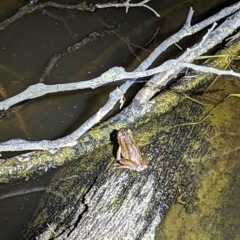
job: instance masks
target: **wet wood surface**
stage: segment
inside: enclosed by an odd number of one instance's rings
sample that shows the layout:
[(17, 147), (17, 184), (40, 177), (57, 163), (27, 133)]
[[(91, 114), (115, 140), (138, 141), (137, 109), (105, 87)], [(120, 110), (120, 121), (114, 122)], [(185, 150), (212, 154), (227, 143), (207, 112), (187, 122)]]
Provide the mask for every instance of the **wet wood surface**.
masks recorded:
[[(184, 83), (175, 85), (171, 90), (155, 98), (156, 104), (154, 110), (138, 122), (131, 126), (134, 138), (140, 147), (142, 153), (147, 155), (150, 163), (149, 168), (141, 172), (114, 168), (116, 149), (116, 131), (109, 135), (111, 143), (105, 145), (88, 155), (83, 156), (60, 169), (46, 190), (29, 228), (23, 234), (22, 239), (74, 239), (155, 239), (157, 231), (172, 204), (177, 202), (182, 204), (189, 212), (194, 211), (197, 187), (209, 161), (217, 156), (224, 155), (228, 148), (234, 149), (234, 145), (229, 145), (224, 141), (233, 141), (233, 137), (225, 138), (222, 132), (229, 131), (235, 118), (235, 113), (222, 115), (221, 111), (225, 111), (240, 103), (237, 98), (227, 98), (223, 101), (235, 88), (234, 82), (223, 91), (219, 92), (222, 86), (216, 83), (207, 87), (216, 78), (201, 74), (198, 79), (192, 81), (194, 90), (199, 92), (199, 101), (195, 101), (178, 92), (184, 87)], [(161, 112), (168, 102), (169, 111)], [(234, 139), (239, 139), (240, 135), (236, 132)], [(210, 64), (217, 64), (213, 60)], [(222, 146), (226, 146), (225, 150)]]

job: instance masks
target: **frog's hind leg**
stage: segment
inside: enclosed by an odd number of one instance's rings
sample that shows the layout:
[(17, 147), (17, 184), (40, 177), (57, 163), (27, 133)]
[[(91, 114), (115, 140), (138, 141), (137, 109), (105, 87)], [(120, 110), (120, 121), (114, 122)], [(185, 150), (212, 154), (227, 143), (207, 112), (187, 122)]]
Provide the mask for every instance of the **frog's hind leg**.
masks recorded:
[(130, 160), (126, 159), (119, 159), (118, 162), (120, 162), (113, 165), (117, 168), (123, 168), (133, 170), (137, 170), (139, 166), (134, 162)]

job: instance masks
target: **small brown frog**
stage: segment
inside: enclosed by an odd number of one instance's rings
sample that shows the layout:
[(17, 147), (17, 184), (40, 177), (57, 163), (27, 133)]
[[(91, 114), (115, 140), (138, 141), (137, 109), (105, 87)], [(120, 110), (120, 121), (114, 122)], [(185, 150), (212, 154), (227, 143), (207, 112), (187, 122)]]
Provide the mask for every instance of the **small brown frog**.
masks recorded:
[(142, 155), (138, 147), (134, 141), (133, 138), (132, 133), (130, 129), (121, 128), (118, 132), (117, 135), (119, 146), (117, 153), (117, 161), (121, 164), (118, 164), (117, 168), (127, 168), (132, 170), (141, 171), (147, 168), (148, 166), (148, 161), (147, 157)]

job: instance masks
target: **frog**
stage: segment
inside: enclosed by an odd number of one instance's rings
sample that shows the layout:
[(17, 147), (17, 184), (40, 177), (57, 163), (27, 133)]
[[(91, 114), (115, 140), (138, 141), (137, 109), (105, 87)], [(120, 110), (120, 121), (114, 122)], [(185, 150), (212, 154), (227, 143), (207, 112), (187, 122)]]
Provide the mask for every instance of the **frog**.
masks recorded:
[(140, 171), (141, 171), (147, 168), (149, 163), (147, 157), (144, 155), (142, 155), (139, 148), (135, 142), (133, 138), (132, 131), (129, 129), (125, 128), (121, 128), (118, 132), (117, 134), (117, 138), (119, 146), (117, 152), (116, 157), (118, 164), (114, 165), (118, 168), (126, 168), (131, 170)]

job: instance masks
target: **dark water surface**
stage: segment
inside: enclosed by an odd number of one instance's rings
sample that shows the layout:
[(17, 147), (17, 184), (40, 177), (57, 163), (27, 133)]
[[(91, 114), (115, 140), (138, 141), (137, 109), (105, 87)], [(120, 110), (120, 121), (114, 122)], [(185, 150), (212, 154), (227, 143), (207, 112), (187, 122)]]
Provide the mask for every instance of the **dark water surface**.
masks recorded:
[[(42, 71), (52, 56), (84, 38), (90, 33), (106, 28), (106, 24), (110, 26), (119, 25), (118, 35), (106, 36), (60, 59), (43, 83), (50, 84), (74, 82), (93, 77), (114, 66), (122, 66), (128, 69), (132, 70), (162, 41), (176, 31), (183, 25), (190, 7), (194, 8), (195, 14), (193, 19), (194, 23), (200, 21), (223, 8), (237, 1), (210, 1), (202, 0), (168, 1), (153, 0), (148, 4), (155, 9), (162, 16), (158, 19), (152, 12), (145, 8), (130, 9), (127, 15), (124, 9), (105, 9), (94, 12), (82, 12), (74, 10), (64, 10), (49, 8), (36, 11), (19, 19), (0, 33), (0, 100), (10, 97), (26, 89), (29, 85), (39, 83)], [(26, 103), (14, 111), (10, 110), (1, 115), (0, 122), (0, 141), (5, 141), (14, 138), (20, 138), (32, 140), (55, 139), (65, 135), (76, 129), (105, 103), (109, 93), (118, 85), (109, 85), (95, 90), (85, 90), (48, 95)], [(17, 239), (21, 231), (29, 220), (37, 205), (42, 191), (1, 199), (0, 210), (0, 239), (9, 240)], [(7, 185), (0, 185), (0, 195), (19, 190), (46, 186), (55, 171), (53, 170), (45, 175), (29, 181), (21, 181)], [(0, 20), (2, 21), (16, 12), (20, 6), (24, 5), (28, 1), (18, 0), (0, 0)], [(163, 54), (158, 63), (180, 54), (180, 50), (173, 46)], [(157, 30), (160, 28), (152, 42), (145, 47), (149, 50), (145, 51), (131, 45), (135, 57), (126, 43), (142, 46), (149, 41)], [(127, 94), (130, 98), (142, 86), (136, 83)], [(189, 41), (194, 42), (199, 35), (181, 42), (182, 47), (189, 47)], [(54, 2), (69, 4), (76, 4), (80, 1), (63, 0)], [(90, 3), (98, 3), (96, 0)], [(2, 156), (10, 156), (6, 154)]]

